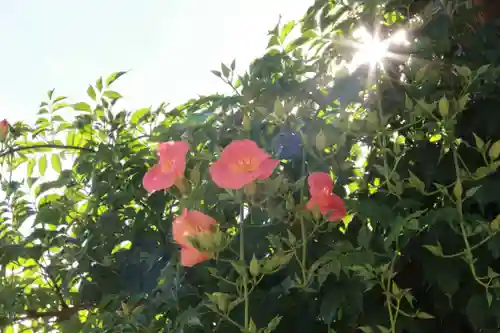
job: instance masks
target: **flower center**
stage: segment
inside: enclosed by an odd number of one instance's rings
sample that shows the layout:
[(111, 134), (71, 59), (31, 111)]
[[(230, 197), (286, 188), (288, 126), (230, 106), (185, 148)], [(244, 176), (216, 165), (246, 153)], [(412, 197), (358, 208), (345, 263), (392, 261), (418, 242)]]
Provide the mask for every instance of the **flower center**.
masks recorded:
[(230, 165), (231, 170), (236, 173), (243, 173), (255, 171), (258, 167), (259, 166), (258, 162), (254, 159), (250, 158), (245, 158), (237, 161), (237, 162)]
[(174, 164), (172, 160), (165, 160), (161, 162), (161, 169), (163, 173), (167, 173), (171, 171), (173, 167), (173, 163)]

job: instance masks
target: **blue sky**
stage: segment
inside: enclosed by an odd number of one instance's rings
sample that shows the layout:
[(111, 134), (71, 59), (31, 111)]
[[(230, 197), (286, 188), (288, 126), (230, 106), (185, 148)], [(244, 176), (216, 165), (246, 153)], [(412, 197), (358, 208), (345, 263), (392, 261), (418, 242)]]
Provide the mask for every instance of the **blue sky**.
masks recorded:
[(266, 33), (277, 23), (280, 13), (285, 20), (300, 18), (313, 0), (303, 0), (92, 0), (78, 1), (56, 0), (33, 0), (13, 1), (1, 0), (0, 8), (0, 118), (7, 118), (11, 121), (24, 120), (33, 123), (39, 102), (44, 99), (47, 90), (55, 88), (59, 95), (69, 96), (73, 101), (85, 99), (87, 86), (99, 76), (122, 70), (132, 70), (129, 74), (121, 79), (114, 88), (125, 96), (125, 107), (134, 108), (158, 104), (162, 101), (169, 101), (176, 104), (196, 95), (223, 89), (223, 85), (209, 71), (219, 67), (221, 61), (228, 63), (236, 57), (238, 71), (245, 70), (249, 62), (264, 51), (267, 40)]

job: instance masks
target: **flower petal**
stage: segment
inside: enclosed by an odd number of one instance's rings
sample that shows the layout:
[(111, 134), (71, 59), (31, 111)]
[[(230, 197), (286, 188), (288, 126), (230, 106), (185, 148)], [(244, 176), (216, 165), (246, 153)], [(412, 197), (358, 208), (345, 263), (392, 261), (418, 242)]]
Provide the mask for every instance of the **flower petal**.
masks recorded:
[(280, 161), (281, 160), (276, 160), (272, 159), (268, 159), (264, 160), (261, 164), (259, 168), (259, 174), (258, 178), (261, 179), (265, 179), (269, 178), (272, 174), (275, 168), (279, 165)]
[(168, 157), (175, 156), (181, 156), (187, 154), (189, 147), (186, 142), (180, 141), (170, 141), (166, 142), (163, 142), (159, 144), (158, 149), (158, 154), (160, 157), (164, 156)]
[(181, 215), (176, 217), (172, 224), (172, 232), (174, 241), (178, 244), (182, 246), (190, 247), (189, 241), (185, 237), (193, 237), (198, 235), (204, 232), (212, 232), (212, 227), (217, 223), (214, 219), (207, 215), (199, 211), (195, 210), (185, 210)]
[(186, 167), (186, 155), (190, 147), (185, 142), (181, 141), (161, 142), (158, 147), (159, 164), (162, 165), (167, 164), (171, 164), (170, 171), (177, 176), (183, 175)]
[(191, 210), (187, 212), (187, 218), (190, 224), (197, 228), (200, 232), (207, 232), (212, 230), (212, 228), (216, 223), (215, 219), (199, 211), (195, 210)]
[(255, 180), (258, 174), (253, 176), (253, 173), (240, 173), (236, 174), (229, 169), (228, 165), (223, 162), (225, 161), (218, 160), (209, 168), (209, 172), (214, 183), (220, 188), (233, 189), (235, 190), (240, 189), (245, 185)]
[(347, 213), (344, 203), (344, 202), (340, 197), (336, 195), (332, 195), (329, 199), (328, 211), (329, 217), (328, 215), (328, 220), (333, 222), (342, 220), (346, 215)]
[(223, 161), (228, 164), (233, 163), (238, 160), (245, 159), (250, 157), (259, 163), (271, 157), (268, 154), (258, 146), (256, 142), (248, 139), (244, 139), (242, 140), (234, 140), (228, 145), (224, 149), (221, 153), (219, 160)]
[(306, 207), (309, 210), (313, 210), (317, 207), (322, 215), (326, 216), (328, 220), (333, 222), (342, 220), (347, 214), (346, 209), (344, 205), (344, 201), (338, 196), (334, 194), (328, 195), (322, 195), (312, 196), (310, 200), (307, 202)]
[(327, 193), (331, 193), (333, 189), (333, 182), (328, 173), (322, 172), (314, 172), (309, 175), (308, 180), (309, 187), (311, 196), (319, 195)]
[(147, 171), (143, 179), (143, 185), (146, 190), (151, 193), (152, 192), (161, 190), (166, 189), (172, 187), (175, 181), (176, 177), (173, 173), (166, 173), (162, 172), (160, 164), (157, 164)]
[(180, 255), (181, 259), (181, 263), (182, 265), (187, 267), (191, 267), (204, 261), (210, 258), (210, 255), (201, 252), (193, 248), (190, 248), (186, 247), (181, 249)]

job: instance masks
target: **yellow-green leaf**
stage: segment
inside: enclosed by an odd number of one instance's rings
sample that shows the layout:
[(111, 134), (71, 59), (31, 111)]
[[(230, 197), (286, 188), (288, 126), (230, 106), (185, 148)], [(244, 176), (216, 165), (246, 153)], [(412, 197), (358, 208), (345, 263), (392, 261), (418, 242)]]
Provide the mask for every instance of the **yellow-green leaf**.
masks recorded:
[(438, 105), (438, 109), (440, 114), (443, 118), (447, 117), (449, 113), (449, 109), (450, 105), (448, 100), (444, 95), (440, 100)]
[(255, 277), (256, 275), (257, 277), (260, 273), (260, 264), (254, 254), (250, 263), (249, 268), (250, 274)]
[(495, 142), (491, 145), (491, 146), (489, 150), (489, 155), (492, 160), (496, 160), (500, 155), (500, 140), (499, 140)]
[(41, 176), (44, 176), (45, 173), (47, 168), (47, 160), (46, 155), (44, 155), (39, 158), (38, 163), (39, 172)]
[(322, 130), (320, 130), (320, 131), (316, 136), (315, 140), (315, 144), (316, 148), (320, 151), (323, 151), (326, 146), (326, 137)]
[(57, 154), (53, 154), (51, 158), (51, 161), (52, 167), (56, 172), (60, 173), (62, 170), (62, 166), (60, 158)]

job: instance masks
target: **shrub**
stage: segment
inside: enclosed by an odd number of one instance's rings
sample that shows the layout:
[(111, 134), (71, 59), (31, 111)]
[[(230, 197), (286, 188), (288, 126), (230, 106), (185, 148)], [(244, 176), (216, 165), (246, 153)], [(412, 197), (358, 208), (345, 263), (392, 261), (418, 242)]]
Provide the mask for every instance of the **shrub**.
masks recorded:
[[(234, 94), (203, 96), (171, 109), (165, 103), (156, 108), (117, 111), (115, 105), (121, 97), (111, 86), (125, 72), (118, 72), (89, 86), (87, 102), (70, 103), (50, 90), (35, 125), (0, 123), (0, 156), (7, 171), (0, 176), (4, 195), (0, 220), (1, 253), (0, 325), (12, 333), (14, 325), (38, 332), (360, 332), (371, 333), (498, 332), (500, 327), (500, 235), (499, 194), (500, 134), (497, 106), (499, 43), (491, 17), (478, 23), (476, 7), (469, 8), (464, 1), (426, 3), (401, 0), (378, 3), (351, 1), (345, 5), (317, 0), (299, 22), (280, 23), (270, 34), (268, 49), (242, 76), (234, 73), (234, 62), (213, 72), (234, 89)], [(382, 62), (352, 63), (360, 46), (351, 39), (362, 23), (390, 45)], [(403, 28), (407, 31), (409, 44), (391, 43)], [(13, 171), (27, 169), (22, 179), (11, 176)], [(375, 44), (363, 51), (376, 53)], [(56, 176), (46, 178), (50, 166)]]

